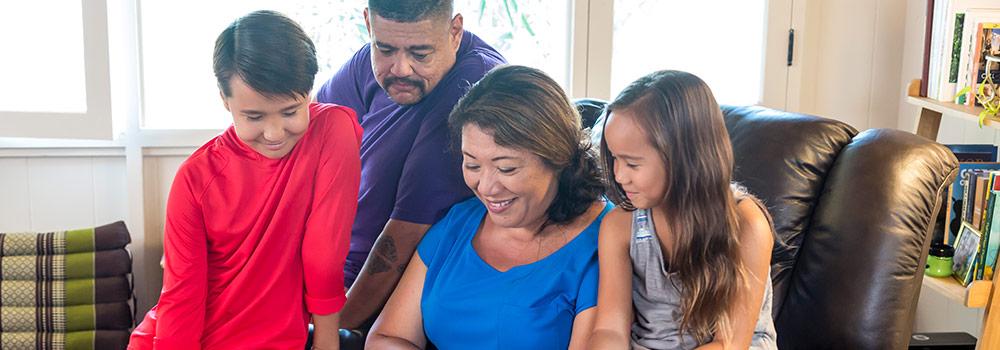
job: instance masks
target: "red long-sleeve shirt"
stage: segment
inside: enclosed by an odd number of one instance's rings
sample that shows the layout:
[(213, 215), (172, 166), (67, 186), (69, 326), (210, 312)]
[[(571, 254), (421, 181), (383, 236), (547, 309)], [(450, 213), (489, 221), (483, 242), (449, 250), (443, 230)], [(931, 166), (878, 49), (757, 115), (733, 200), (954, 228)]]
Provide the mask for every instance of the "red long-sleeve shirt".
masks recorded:
[(315, 103), (310, 105), (310, 122), (307, 130), (289, 154), (279, 159), (268, 159), (242, 142), (232, 127), (200, 148), (185, 161), (178, 171), (168, 198), (164, 241), (165, 267), (160, 300), (131, 335), (129, 349), (303, 349), (310, 313), (324, 315), (339, 311), (345, 302), (343, 265), (349, 248), (350, 232), (356, 210), (360, 176), (359, 146), (362, 132), (353, 111), (345, 107)]

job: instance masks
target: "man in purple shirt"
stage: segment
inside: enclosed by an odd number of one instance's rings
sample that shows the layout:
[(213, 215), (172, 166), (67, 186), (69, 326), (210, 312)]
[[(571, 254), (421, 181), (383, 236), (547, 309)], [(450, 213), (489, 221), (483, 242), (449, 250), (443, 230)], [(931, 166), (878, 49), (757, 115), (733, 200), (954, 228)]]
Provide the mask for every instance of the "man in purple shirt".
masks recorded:
[(341, 327), (349, 329), (367, 328), (391, 294), (422, 236), (433, 223), (444, 215), (451, 205), (472, 195), (462, 179), (461, 157), (450, 142), (446, 118), (460, 97), (489, 70), (506, 61), (498, 52), (472, 33), (463, 30), (463, 17), (459, 14), (452, 15), (453, 6), (450, 0), (370, 0), (364, 14), (371, 43), (361, 48), (317, 93), (317, 101), (344, 105), (354, 109), (364, 130), (361, 147), (362, 173), (357, 216), (352, 229), (351, 249), (345, 267), (345, 287), (349, 287), (348, 299), (341, 313)]

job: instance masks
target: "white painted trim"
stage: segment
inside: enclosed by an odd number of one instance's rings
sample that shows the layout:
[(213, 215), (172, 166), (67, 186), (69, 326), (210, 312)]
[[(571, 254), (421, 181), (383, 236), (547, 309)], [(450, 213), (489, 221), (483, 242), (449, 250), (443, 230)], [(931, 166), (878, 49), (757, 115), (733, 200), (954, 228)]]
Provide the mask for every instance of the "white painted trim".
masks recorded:
[(136, 143), (142, 147), (198, 147), (223, 132), (223, 130), (212, 130), (208, 129), (198, 130), (173, 130), (151, 129), (142, 129), (137, 131)]
[(125, 156), (125, 151), (124, 147), (76, 147), (72, 148), (0, 148), (0, 158), (72, 158), (83, 157), (87, 158), (98, 157), (109, 157), (120, 158)]
[(610, 100), (611, 96), (611, 75), (613, 42), (614, 0), (590, 0), (589, 9), (587, 44), (586, 97)]
[(572, 98), (587, 98), (587, 92), (588, 46), (589, 12), (590, 0), (574, 0), (571, 5), (570, 30), (571, 39), (570, 44), (570, 81), (568, 94)]
[(814, 110), (816, 97), (815, 84), (817, 77), (817, 68), (819, 60), (820, 45), (818, 32), (822, 19), (820, 11), (821, 3), (814, 0), (793, 0), (791, 26), (795, 31), (796, 43), (793, 53), (793, 64), (788, 70), (785, 103), (785, 110), (802, 113), (809, 113)]
[(197, 147), (157, 147), (155, 148), (143, 148), (142, 156), (150, 158), (157, 157), (186, 157), (190, 156), (193, 152), (197, 150)]
[[(761, 99), (760, 103), (765, 106), (782, 110), (786, 109), (789, 68), (787, 62), (788, 42), (793, 13), (793, 0), (768, 0), (765, 16), (764, 50), (762, 64)], [(800, 33), (795, 33), (793, 50), (796, 50), (801, 43)]]
[(0, 111), (0, 136), (96, 139), (111, 140), (113, 135), (111, 108), (111, 86), (110, 81), (107, 4), (105, 0), (87, 0), (82, 2), (83, 40), (87, 112), (81, 113), (21, 112), (13, 111)]

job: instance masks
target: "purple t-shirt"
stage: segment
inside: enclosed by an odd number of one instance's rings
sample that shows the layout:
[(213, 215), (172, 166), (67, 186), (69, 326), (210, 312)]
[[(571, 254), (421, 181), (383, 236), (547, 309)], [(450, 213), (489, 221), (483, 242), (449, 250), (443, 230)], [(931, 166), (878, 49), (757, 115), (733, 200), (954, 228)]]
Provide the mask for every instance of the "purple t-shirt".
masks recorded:
[(502, 55), (475, 35), (467, 31), (463, 35), (455, 64), (434, 89), (416, 104), (405, 106), (394, 103), (378, 84), (374, 76), (370, 59), (371, 46), (366, 44), (327, 82), (319, 90), (316, 97), (319, 102), (340, 104), (355, 109), (364, 132), (360, 149), (362, 170), (357, 213), (352, 229), (351, 246), (345, 266), (345, 286), (350, 286), (357, 277), (375, 241), (389, 218), (421, 224), (432, 224), (442, 217), (452, 205), (470, 196), (471, 192), (464, 183), (461, 171), (461, 155), (452, 148), (447, 123), (447, 116), (460, 98), (492, 68), (506, 62)]

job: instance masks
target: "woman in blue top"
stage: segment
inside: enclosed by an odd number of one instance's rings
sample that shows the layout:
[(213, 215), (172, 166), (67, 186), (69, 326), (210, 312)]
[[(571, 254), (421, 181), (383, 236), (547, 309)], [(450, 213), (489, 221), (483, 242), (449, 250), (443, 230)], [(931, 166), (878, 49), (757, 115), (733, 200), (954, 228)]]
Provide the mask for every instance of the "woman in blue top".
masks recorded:
[(397, 287), (371, 331), (367, 341), (367, 349), (423, 349), (430, 342), (440, 349), (583, 349), (592, 330), (598, 278), (597, 235), (601, 219), (611, 206), (599, 198), (603, 190), (595, 157), (589, 152), (580, 128), (580, 118), (557, 83), (537, 69), (507, 65), (489, 72), (456, 106), (449, 118), (450, 129), (460, 136), (464, 179), (476, 197), (455, 205), (423, 238)]

